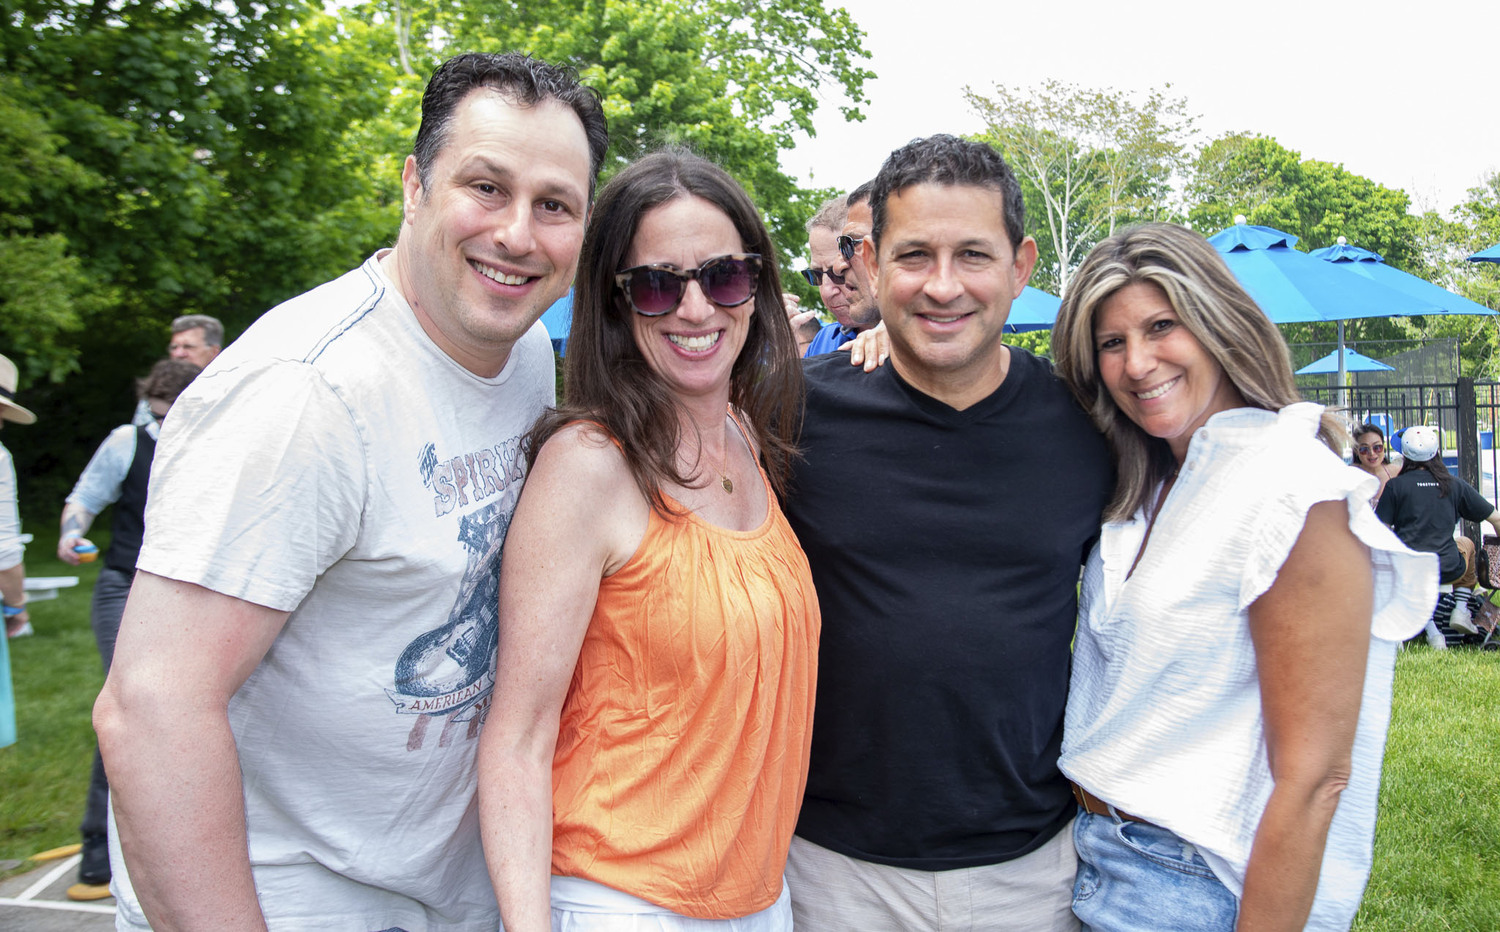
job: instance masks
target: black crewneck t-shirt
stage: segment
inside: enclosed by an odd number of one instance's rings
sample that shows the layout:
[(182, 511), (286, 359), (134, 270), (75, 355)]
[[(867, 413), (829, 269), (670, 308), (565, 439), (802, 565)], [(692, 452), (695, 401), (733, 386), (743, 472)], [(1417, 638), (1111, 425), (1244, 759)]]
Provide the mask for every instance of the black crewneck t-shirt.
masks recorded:
[(891, 364), (866, 375), (840, 354), (806, 360), (808, 391), (802, 440), (804, 460), (796, 465), (785, 509), (811, 563), (823, 619), (810, 773), (797, 833), (809, 841), (862, 860), (930, 871), (991, 864), (1021, 856), (1049, 841), (1075, 812), (1069, 786), (1057, 768), (1069, 675), (1079, 569), (1098, 534), (1101, 512), (1113, 488), (1113, 470), (1105, 442), (1044, 360), (1013, 347), (1006, 379), (991, 396), (960, 412), (903, 382)]

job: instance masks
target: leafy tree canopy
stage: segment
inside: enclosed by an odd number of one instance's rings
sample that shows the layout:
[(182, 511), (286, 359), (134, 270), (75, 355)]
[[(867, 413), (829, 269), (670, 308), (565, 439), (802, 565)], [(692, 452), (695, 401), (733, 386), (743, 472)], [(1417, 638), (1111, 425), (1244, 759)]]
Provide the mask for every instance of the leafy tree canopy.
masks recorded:
[(611, 137), (604, 178), (652, 149), (667, 145), (684, 145), (726, 167), (744, 186), (762, 210), (785, 261), (806, 250), (804, 224), (826, 192), (803, 190), (779, 168), (779, 152), (792, 148), (796, 131), (813, 134), (813, 117), (825, 88), (832, 88), (854, 103), (841, 109), (847, 119), (862, 120), (863, 86), (874, 74), (864, 68), (863, 33), (844, 9), (826, 9), (820, 0), (790, 0), (769, 4), (730, 0), (550, 0), (523, 3), (504, 0), (471, 0), (462, 4), (405, 6), (397, 0), (375, 0), (352, 13), (387, 29), (398, 48), (394, 56), (424, 75), (456, 50), (521, 50), (553, 62), (566, 62), (603, 95)]
[(1207, 144), (1197, 158), (1188, 191), (1190, 222), (1208, 236), (1231, 225), (1237, 215), (1244, 215), (1249, 223), (1269, 226), (1300, 237), (1297, 248), (1307, 251), (1333, 245), (1342, 234), (1353, 245), (1379, 253), (1391, 265), (1408, 270), (1416, 260), (1417, 219), (1409, 214), (1410, 200), (1404, 191), (1388, 188), (1331, 163), (1305, 159), (1268, 137), (1233, 132)]
[(965, 99), (987, 125), (978, 138), (998, 148), (1020, 179), (1026, 201), (1029, 232), (1037, 239), (1040, 255), (1035, 285), (1062, 294), (1071, 273), (1099, 240), (1111, 234), (1119, 223), (1171, 219), (1172, 180), (1185, 163), (1184, 149), (1194, 121), (1183, 99), (1168, 97), (1169, 87), (1150, 91), (1139, 104), (1130, 95), (1111, 89), (1093, 89), (1052, 80), (1031, 88), (1011, 88), (998, 84), (988, 96), (966, 88)]
[(798, 129), (810, 132), (821, 93), (830, 87), (852, 102), (844, 114), (859, 120), (865, 80), (863, 35), (846, 12), (809, 0), (764, 5), (728, 0), (476, 0), (416, 5), (377, 0), (349, 9), (296, 0), (233, 5), (212, 0), (13, 0), (0, 24), (0, 349), (21, 364), (26, 401), (49, 425), (15, 454), (26, 484), (50, 474), (57, 482), (45, 495), (58, 501), (98, 440), (130, 412), (132, 381), (162, 352), (172, 317), (197, 311), (222, 318), (231, 338), (278, 302), (341, 273), (395, 237), (400, 217), (399, 169), (417, 127), (420, 93), (433, 66), (457, 51), (517, 49), (572, 64), (604, 94), (613, 139), (608, 172), (659, 144), (684, 143), (727, 166), (762, 206), (785, 259), (805, 247), (802, 224), (824, 193), (803, 191), (777, 164)]

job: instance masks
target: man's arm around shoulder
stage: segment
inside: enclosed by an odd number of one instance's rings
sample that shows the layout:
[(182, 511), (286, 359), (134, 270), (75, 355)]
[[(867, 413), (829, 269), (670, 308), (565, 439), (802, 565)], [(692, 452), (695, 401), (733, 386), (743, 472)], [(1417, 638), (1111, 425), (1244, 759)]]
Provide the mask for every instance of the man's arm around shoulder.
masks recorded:
[(111, 800), (132, 886), (154, 930), (265, 930), (249, 865), (241, 773), (228, 717), (228, 701), (261, 661), (289, 614), (140, 570), (136, 576), (123, 617), (112, 668), (94, 710), (94, 722), (111, 785)]

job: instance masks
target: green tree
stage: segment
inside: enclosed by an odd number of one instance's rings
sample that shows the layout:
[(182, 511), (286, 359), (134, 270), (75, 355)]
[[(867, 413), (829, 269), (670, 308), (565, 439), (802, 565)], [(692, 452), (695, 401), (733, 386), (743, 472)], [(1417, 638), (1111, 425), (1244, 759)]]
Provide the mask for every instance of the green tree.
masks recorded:
[[(1500, 310), (1500, 264), (1466, 262), (1472, 253), (1500, 241), (1500, 171), (1486, 176), (1478, 187), (1470, 188), (1464, 201), (1452, 208), (1451, 219), (1429, 209), (1419, 219), (1418, 245), (1423, 277), (1494, 310)], [(1452, 337), (1459, 341), (1463, 373), (1481, 379), (1500, 379), (1500, 317), (1434, 316), (1409, 321), (1414, 338)]]
[(1478, 186), (1469, 189), (1465, 200), (1454, 208), (1455, 242), (1462, 254), (1462, 264), (1452, 266), (1457, 287), (1468, 297), (1493, 309), (1500, 310), (1500, 263), (1487, 262), (1467, 263), (1467, 256), (1500, 243), (1500, 171), (1489, 173)]
[(1352, 244), (1378, 253), (1392, 266), (1408, 270), (1418, 261), (1416, 246), (1418, 220), (1409, 213), (1410, 200), (1404, 191), (1385, 187), (1332, 163), (1302, 159), (1298, 152), (1287, 149), (1269, 137), (1233, 132), (1210, 142), (1196, 158), (1188, 187), (1189, 217), (1192, 226), (1208, 236), (1231, 225), (1237, 215), (1244, 215), (1249, 223), (1269, 226), (1300, 237), (1297, 248), (1307, 251), (1333, 245), (1342, 234)]
[(204, 1), (91, 5), (33, 2), (0, 26), (0, 58), (26, 91), (24, 105), (62, 141), (58, 149), (98, 183), (60, 186), (31, 196), (26, 213), (36, 235), (60, 234), (95, 282), (106, 283), (112, 292), (87, 328), (117, 350), (156, 353), (170, 317), (192, 311), (216, 314), (235, 331), (278, 301), (348, 265), (381, 240), (362, 225), (350, 228), (349, 215), (386, 207), (382, 220), (394, 221), (395, 184), (372, 185), (367, 160), (341, 158), (347, 133), (383, 112), (388, 65), (355, 53), (360, 38), (315, 6), (297, 3), (239, 8)]
[(1071, 273), (1093, 246), (1121, 223), (1172, 218), (1171, 181), (1184, 165), (1184, 148), (1194, 122), (1184, 99), (1168, 97), (1169, 87), (1151, 90), (1140, 104), (1119, 90), (1083, 88), (1053, 79), (1033, 88), (1012, 88), (997, 84), (988, 97), (966, 87), (965, 99), (987, 125), (978, 138), (998, 148), (1021, 180), (1032, 234), (1037, 238), (1040, 251), (1038, 285), (1064, 292)]
[(584, 81), (602, 92), (612, 140), (604, 171), (605, 178), (649, 150), (668, 144), (685, 145), (722, 165), (741, 182), (763, 211), (784, 263), (805, 250), (804, 223), (826, 192), (805, 190), (779, 168), (779, 152), (792, 148), (797, 130), (810, 134), (821, 95), (831, 88), (853, 103), (841, 109), (847, 119), (862, 119), (863, 86), (874, 74), (864, 68), (863, 33), (844, 9), (827, 9), (820, 0), (790, 0), (768, 5), (739, 0), (545, 0), (522, 4), (508, 0), (472, 0), (461, 5), (402, 6), (397, 0), (377, 0), (352, 12), (388, 31), (394, 42), (406, 41), (414, 70), (425, 73), (456, 49), (519, 50), (574, 66)]
[(203, 0), (79, 4), (62, 0), (11, 3), (0, 23), (0, 136), (7, 169), (25, 177), (8, 185), (0, 211), (6, 215), (0, 272), (10, 297), (0, 321), (0, 343), (31, 373), (66, 381), (29, 384), (28, 401), (49, 426), (15, 451), (24, 485), (51, 476), (45, 493), (22, 498), (54, 508), (94, 444), (131, 410), (132, 382), (163, 350), (172, 317), (199, 311), (223, 318), (232, 336), (273, 304), (343, 270), (390, 238), (400, 211), (397, 179), (376, 179), (374, 160), (350, 144), (375, 136), (393, 84), (390, 63), (367, 52), (362, 27), (305, 2), (239, 6)]
[(69, 189), (85, 191), (98, 189), (104, 181), (59, 151), (67, 140), (50, 130), (47, 121), (26, 102), (26, 89), (11, 75), (0, 76), (0, 317), (5, 353), (20, 365), (28, 383), (47, 376), (56, 381), (77, 368), (77, 349), (71, 336), (81, 329), (85, 309), (97, 297), (78, 257), (69, 254), (67, 238), (59, 233), (37, 233), (31, 214), (33, 204)]

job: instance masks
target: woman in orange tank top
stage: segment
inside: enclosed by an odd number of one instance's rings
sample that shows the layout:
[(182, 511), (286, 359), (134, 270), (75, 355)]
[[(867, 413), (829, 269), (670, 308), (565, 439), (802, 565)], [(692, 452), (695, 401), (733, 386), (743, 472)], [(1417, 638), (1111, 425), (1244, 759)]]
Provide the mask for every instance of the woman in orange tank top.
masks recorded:
[(721, 168), (683, 151), (651, 154), (619, 174), (601, 193), (583, 244), (566, 367), (566, 402), (536, 425), (529, 439), (530, 472), (501, 560), (498, 679), (480, 750), (480, 811), (485, 850), (508, 932), (625, 929), (643, 917), (657, 929), (789, 930), (792, 920), (781, 874), (805, 786), (820, 618), (807, 562), (777, 504), (792, 456), (801, 403), (801, 374), (782, 300), (772, 241), (747, 195)]

